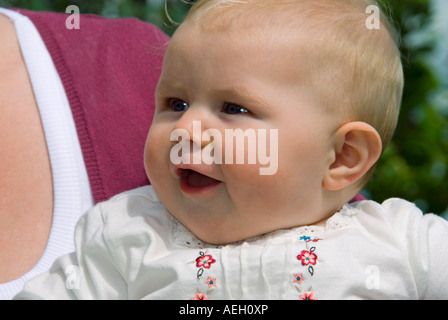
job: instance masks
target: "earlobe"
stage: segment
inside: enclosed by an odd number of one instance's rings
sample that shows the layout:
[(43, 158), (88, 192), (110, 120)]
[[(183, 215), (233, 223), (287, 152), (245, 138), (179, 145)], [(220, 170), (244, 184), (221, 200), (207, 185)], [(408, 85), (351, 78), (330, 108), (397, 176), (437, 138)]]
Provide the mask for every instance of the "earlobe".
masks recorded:
[(382, 151), (382, 144), (381, 139), (377, 131), (371, 126), (364, 122), (349, 122), (340, 127), (335, 134), (334, 160), (330, 165), (323, 181), (323, 186), (328, 190), (334, 191), (342, 189), (352, 184), (361, 178), (376, 162), (380, 156)]

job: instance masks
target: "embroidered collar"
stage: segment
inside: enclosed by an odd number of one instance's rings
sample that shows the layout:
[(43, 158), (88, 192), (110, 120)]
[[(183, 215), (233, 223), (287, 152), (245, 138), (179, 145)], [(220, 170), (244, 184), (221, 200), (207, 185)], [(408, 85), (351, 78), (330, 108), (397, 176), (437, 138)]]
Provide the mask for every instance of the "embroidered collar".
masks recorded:
[[(350, 217), (358, 213), (357, 212), (356, 208), (350, 204), (345, 204), (342, 208), (328, 219), (325, 226), (303, 226), (287, 229), (276, 230), (269, 233), (233, 243), (230, 245), (237, 245), (246, 242), (251, 242), (259, 240), (263, 238), (270, 238), (277, 237), (282, 235), (291, 234), (302, 236), (311, 234), (317, 237), (327, 232), (344, 228), (350, 226)], [(200, 240), (176, 219), (172, 216), (173, 222), (172, 237), (174, 243), (183, 247), (190, 248), (215, 248), (219, 246), (206, 243)]]

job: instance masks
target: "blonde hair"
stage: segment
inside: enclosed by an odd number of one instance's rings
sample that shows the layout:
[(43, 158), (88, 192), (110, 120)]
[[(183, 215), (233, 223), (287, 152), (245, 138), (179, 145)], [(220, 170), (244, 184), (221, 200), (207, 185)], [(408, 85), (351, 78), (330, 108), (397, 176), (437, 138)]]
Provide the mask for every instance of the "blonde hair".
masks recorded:
[[(396, 127), (401, 103), (404, 80), (397, 33), (392, 25), (375, 1), (369, 0), (199, 0), (192, 7), (186, 19), (196, 19), (209, 18), (207, 28), (226, 29), (232, 24), (238, 22), (242, 30), (249, 25), (257, 25), (279, 26), (288, 32), (296, 30), (308, 32), (314, 30), (315, 35), (310, 42), (300, 48), (306, 48), (307, 73), (311, 86), (317, 90), (319, 104), (342, 119), (343, 122), (356, 121), (366, 122), (376, 129), (381, 137), (384, 151), (392, 137)], [(368, 29), (366, 22), (370, 14), (366, 9), (373, 4), (380, 13), (380, 29)], [(361, 180), (359, 185), (365, 185), (373, 172), (373, 167)], [(282, 12), (281, 20), (273, 12)]]

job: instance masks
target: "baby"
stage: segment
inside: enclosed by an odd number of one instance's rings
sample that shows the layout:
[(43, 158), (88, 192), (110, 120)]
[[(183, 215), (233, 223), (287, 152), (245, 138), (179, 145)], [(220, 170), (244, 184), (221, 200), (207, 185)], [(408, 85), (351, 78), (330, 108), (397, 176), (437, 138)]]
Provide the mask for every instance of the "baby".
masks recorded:
[(80, 220), (75, 234), (76, 252), (60, 258), (48, 272), (28, 282), (18, 299), (332, 299), (419, 299), (448, 298), (446, 263), (448, 259), (448, 223), (435, 215), (423, 215), (413, 204), (400, 199), (390, 199), (381, 204), (368, 200), (350, 203), (369, 178), (378, 159), (394, 132), (401, 102), (403, 74), (394, 32), (384, 15), (378, 15), (379, 28), (368, 28), (366, 9), (375, 3), (365, 0), (204, 0), (196, 3), (169, 43), (156, 93), (156, 111), (144, 152), (145, 169), (152, 185), (126, 192), (96, 206)]

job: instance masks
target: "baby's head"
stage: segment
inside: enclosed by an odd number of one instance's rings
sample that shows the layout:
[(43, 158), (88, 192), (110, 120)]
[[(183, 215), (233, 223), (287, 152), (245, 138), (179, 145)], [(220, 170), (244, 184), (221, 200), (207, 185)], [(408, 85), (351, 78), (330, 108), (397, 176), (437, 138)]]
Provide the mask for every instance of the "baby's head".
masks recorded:
[[(166, 51), (162, 72), (156, 92), (156, 110), (145, 150), (145, 167), (152, 185), (169, 212), (201, 239), (211, 243), (226, 243), (240, 240), (280, 229), (322, 223), (355, 195), (367, 180), (382, 151), (392, 136), (398, 116), (403, 83), (400, 55), (394, 40), (393, 32), (384, 16), (380, 16), (380, 29), (370, 29), (366, 27), (368, 0), (210, 0), (197, 2), (174, 35)], [(270, 174), (260, 174), (267, 163), (270, 159)], [(245, 137), (243, 148), (238, 148), (238, 137)], [(244, 156), (243, 163), (236, 162), (239, 154)], [(251, 163), (251, 155), (255, 155), (255, 163)]]

